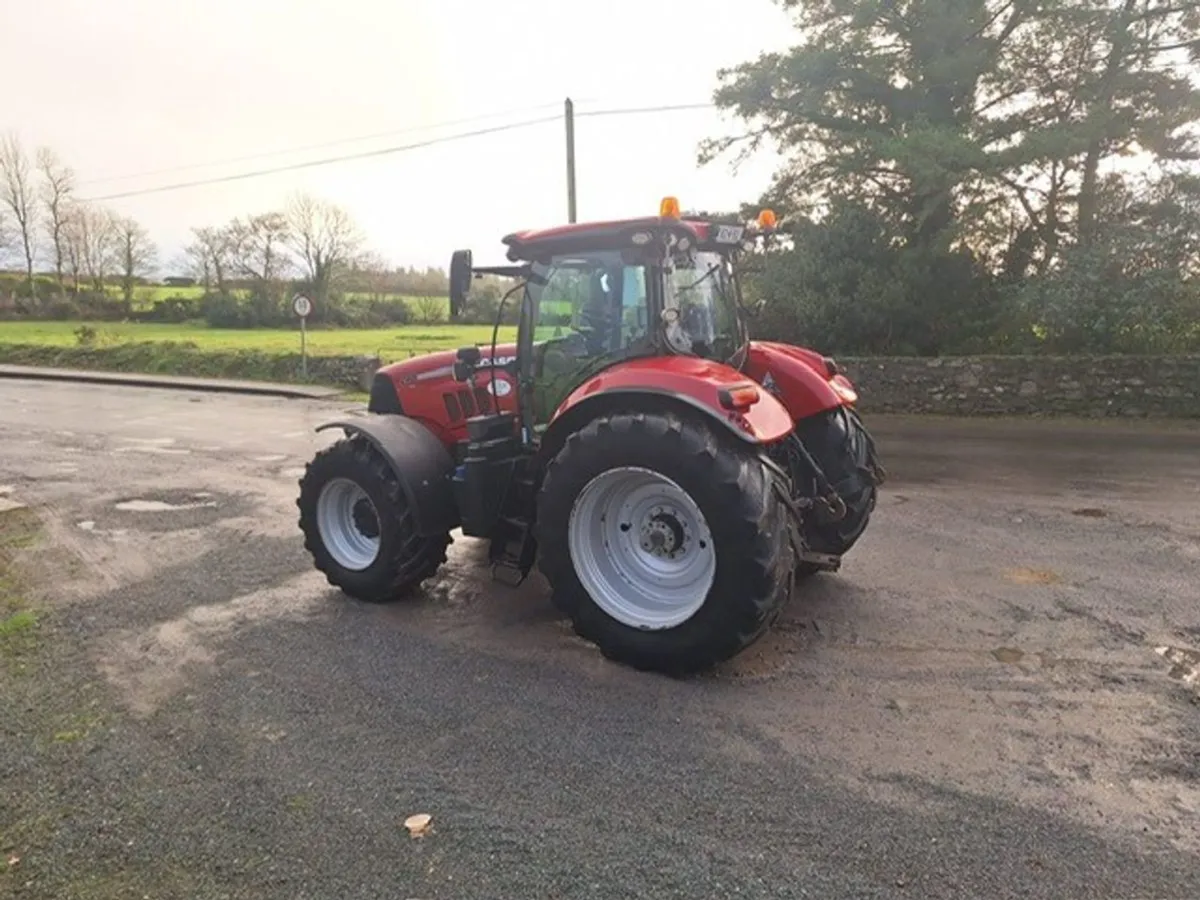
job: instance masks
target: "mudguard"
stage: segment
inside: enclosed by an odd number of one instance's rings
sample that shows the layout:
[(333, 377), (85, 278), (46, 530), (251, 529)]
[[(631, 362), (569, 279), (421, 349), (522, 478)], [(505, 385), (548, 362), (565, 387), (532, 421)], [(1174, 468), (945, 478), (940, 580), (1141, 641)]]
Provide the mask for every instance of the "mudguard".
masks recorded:
[(797, 421), (849, 403), (854, 395), (849, 381), (827, 369), (824, 357), (812, 350), (774, 342), (754, 341), (750, 343), (748, 358), (745, 366), (746, 374), (769, 389), (779, 397), (793, 418)]
[[(617, 364), (597, 374), (572, 391), (557, 409), (543, 438), (543, 446), (553, 447), (586, 422), (612, 407), (635, 408), (640, 405), (660, 410), (665, 402), (700, 411), (745, 442), (766, 444), (779, 440), (793, 429), (793, 421), (783, 404), (741, 372), (723, 364), (692, 357), (672, 356), (636, 359)], [(731, 409), (722, 403), (722, 394), (751, 385), (757, 389), (758, 399), (746, 409)]]
[(389, 463), (399, 482), (412, 512), (417, 533), (425, 538), (447, 533), (460, 525), (459, 514), (450, 483), (454, 462), (449, 452), (427, 427), (408, 417), (392, 414), (368, 414), (364, 416), (324, 423), (316, 431), (340, 428), (349, 436), (358, 435), (370, 442)]

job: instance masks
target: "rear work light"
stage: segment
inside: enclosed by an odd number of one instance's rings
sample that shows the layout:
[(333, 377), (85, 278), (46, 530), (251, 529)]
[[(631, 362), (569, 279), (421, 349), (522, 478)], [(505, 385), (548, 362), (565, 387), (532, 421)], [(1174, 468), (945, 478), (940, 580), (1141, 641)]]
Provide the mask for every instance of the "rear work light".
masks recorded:
[(760, 395), (757, 385), (750, 383), (722, 389), (718, 392), (718, 399), (722, 407), (735, 411), (743, 411), (749, 408), (759, 401)]
[(834, 391), (844, 403), (851, 405), (856, 404), (859, 398), (855, 390), (845, 378), (839, 375), (831, 379), (830, 384)]

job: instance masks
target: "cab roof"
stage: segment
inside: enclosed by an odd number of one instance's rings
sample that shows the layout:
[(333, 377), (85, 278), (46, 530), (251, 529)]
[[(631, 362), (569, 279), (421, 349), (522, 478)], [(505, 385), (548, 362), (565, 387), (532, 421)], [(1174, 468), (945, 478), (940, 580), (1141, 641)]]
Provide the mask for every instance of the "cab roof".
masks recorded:
[[(689, 237), (698, 248), (712, 247), (716, 224), (702, 219), (652, 216), (647, 217), (563, 225), (539, 230), (527, 230), (511, 233), (501, 240), (508, 248), (508, 259), (529, 261), (563, 253), (616, 249), (634, 245), (633, 236), (639, 232), (655, 232), (672, 231), (681, 236)], [(739, 242), (721, 244), (719, 249), (730, 250)]]

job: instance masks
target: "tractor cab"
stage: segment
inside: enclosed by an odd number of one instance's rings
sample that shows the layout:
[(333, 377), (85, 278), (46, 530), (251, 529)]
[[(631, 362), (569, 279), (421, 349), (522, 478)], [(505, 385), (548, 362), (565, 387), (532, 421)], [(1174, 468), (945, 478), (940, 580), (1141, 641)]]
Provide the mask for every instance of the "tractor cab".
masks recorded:
[[(518, 278), (521, 293), (517, 353), (509, 365), (519, 387), (521, 418), (531, 441), (536, 441), (570, 393), (589, 378), (618, 363), (644, 357), (686, 356), (742, 368), (749, 340), (736, 268), (737, 256), (774, 231), (775, 215), (766, 210), (753, 227), (682, 216), (677, 198), (663, 199), (659, 216), (512, 233), (503, 239), (513, 266), (472, 268), (470, 251), (457, 251), (451, 265), (451, 314), (461, 311), (472, 278), (488, 273)], [(476, 348), (465, 348), (459, 355), (465, 380), (473, 365), (489, 366)]]

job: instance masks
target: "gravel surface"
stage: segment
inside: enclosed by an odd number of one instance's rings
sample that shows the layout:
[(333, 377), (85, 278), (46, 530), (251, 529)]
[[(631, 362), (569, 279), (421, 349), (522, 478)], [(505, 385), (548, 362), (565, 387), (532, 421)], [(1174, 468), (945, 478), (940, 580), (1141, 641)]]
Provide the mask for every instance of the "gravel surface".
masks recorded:
[[(514, 591), (489, 583), (478, 543), (458, 538), (445, 571), (413, 602), (381, 609), (354, 603), (328, 588), (300, 547), (294, 500), (299, 468), (328, 438), (311, 430), (339, 408), (327, 403), (7, 381), (0, 388), (0, 496), (32, 506), (43, 519), (43, 539), (21, 558), (41, 618), (36, 649), (18, 665), (0, 665), (0, 897), (107, 898), (1044, 897), (1200, 897), (1200, 603), (1200, 428), (1177, 425), (870, 418), (891, 476), (870, 532), (839, 575), (812, 580), (768, 637), (719, 671), (687, 681), (644, 675), (607, 663), (552, 613), (539, 577)], [(429, 833), (414, 839), (402, 824), (414, 812), (433, 816)]]

